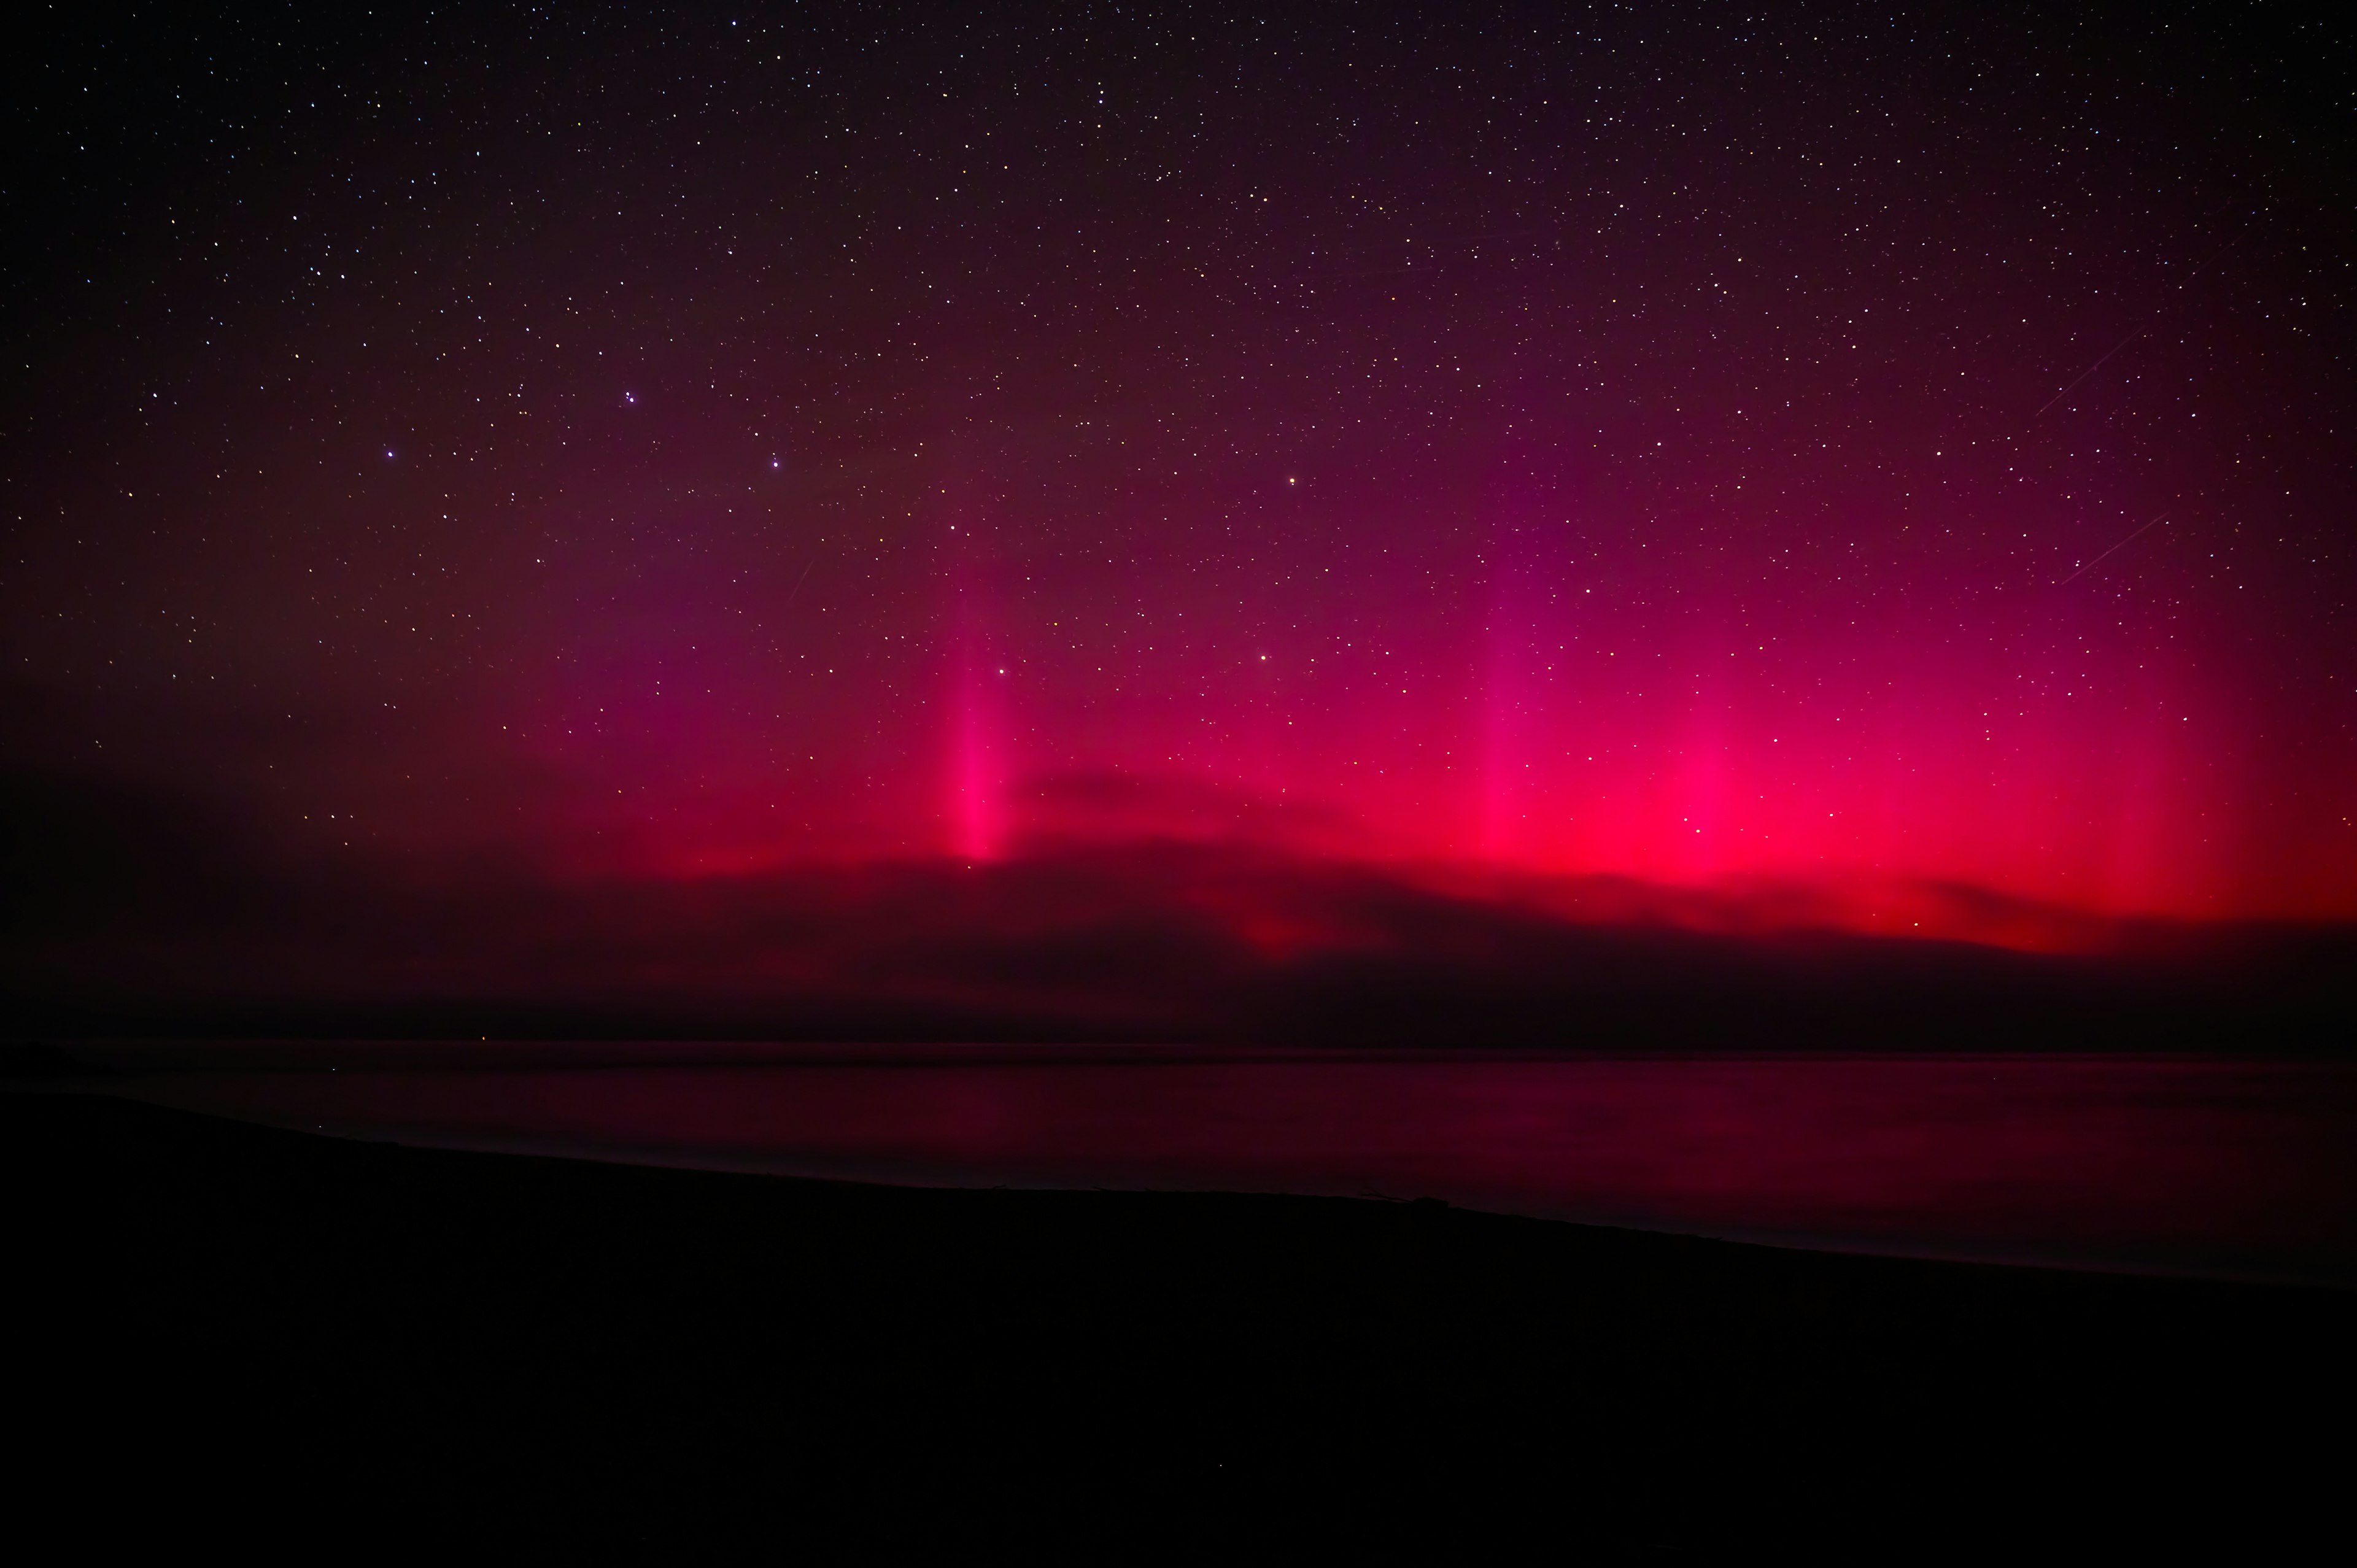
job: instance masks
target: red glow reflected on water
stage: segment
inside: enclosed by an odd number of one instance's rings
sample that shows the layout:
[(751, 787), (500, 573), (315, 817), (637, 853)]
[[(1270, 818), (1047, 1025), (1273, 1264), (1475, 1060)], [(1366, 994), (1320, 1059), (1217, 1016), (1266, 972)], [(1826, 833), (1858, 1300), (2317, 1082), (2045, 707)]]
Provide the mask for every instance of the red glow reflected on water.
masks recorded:
[(364, 1054), (345, 1069), (130, 1079), (135, 1092), (185, 1106), (380, 1137), (931, 1184), (1209, 1189), (1444, 1198), (1469, 1207), (1602, 1223), (1940, 1255), (2357, 1280), (2357, 1073), (2349, 1069), (2165, 1060), (2024, 1058), (1512, 1060), (1211, 1058), (948, 1047), (865, 1055), (805, 1049), (799, 1064), (746, 1062), (773, 1049), (676, 1047), (674, 1056), (725, 1065), (373, 1072)]

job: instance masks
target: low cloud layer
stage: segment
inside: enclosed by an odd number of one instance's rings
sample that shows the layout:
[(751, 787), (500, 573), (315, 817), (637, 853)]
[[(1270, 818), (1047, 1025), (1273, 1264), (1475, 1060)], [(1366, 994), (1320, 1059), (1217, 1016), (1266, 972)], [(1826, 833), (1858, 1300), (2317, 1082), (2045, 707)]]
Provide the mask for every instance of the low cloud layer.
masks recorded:
[(1193, 1040), (1342, 1047), (1649, 1049), (2315, 1049), (2350, 1038), (2357, 940), (2346, 928), (2104, 922), (1948, 885), (1760, 886), (1676, 890), (1612, 878), (1519, 879), (1351, 861), (1234, 835), (1146, 833), (1153, 822), (1048, 841), (994, 865), (892, 858), (726, 875), (563, 878), (511, 867), (419, 875), (388, 864), (296, 857), (229, 813), (167, 791), (20, 774), (6, 780), (8, 945), (0, 981), (18, 1035), (240, 1034), (1035, 1040)]

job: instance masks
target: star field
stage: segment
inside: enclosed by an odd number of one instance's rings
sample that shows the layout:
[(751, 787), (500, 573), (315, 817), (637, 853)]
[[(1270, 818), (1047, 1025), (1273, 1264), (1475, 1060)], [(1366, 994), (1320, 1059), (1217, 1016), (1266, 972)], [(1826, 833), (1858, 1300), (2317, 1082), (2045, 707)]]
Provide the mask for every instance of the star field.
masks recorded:
[(196, 796), (243, 824), (241, 855), (350, 859), (427, 882), (494, 863), (548, 875), (692, 876), (845, 860), (999, 859), (1062, 838), (1252, 833), (1312, 855), (1716, 885), (1875, 877), (1947, 881), (2093, 911), (2222, 917), (2357, 914), (2357, 691), (2352, 691), (2350, 105), (2328, 33), (2274, 15), (1702, 6), (1237, 12), (1082, 5), (984, 11), (847, 5), (177, 14), (132, 29), (58, 15), (18, 66), (0, 625), (10, 767)]

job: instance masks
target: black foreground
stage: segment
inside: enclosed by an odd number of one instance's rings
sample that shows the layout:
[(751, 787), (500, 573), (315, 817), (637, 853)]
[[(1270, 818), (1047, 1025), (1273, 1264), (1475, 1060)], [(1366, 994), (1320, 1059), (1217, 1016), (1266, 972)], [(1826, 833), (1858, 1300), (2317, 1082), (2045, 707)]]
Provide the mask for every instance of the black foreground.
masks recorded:
[(2357, 1377), (2357, 1294), (1857, 1258), (1578, 1228), (1416, 1205), (1262, 1197), (908, 1190), (421, 1150), (310, 1137), (83, 1095), (0, 1093), (0, 1159), (5, 1160), (9, 1537), (95, 1552), (132, 1546), (696, 1560), (883, 1560), (913, 1546), (1130, 1560), (1296, 1560), (1408, 1552), (1427, 1560), (1726, 1561), (1766, 1551), (1916, 1561), (1986, 1551), (2287, 1548), (2333, 1560), (2352, 1551), (2345, 1492)]

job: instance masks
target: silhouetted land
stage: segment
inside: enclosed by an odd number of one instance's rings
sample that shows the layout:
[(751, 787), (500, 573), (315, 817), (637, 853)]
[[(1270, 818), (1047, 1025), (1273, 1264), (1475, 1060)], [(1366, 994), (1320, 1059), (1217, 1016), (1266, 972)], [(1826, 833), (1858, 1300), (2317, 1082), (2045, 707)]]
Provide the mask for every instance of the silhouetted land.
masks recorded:
[(1119, 1560), (1331, 1557), (1347, 1552), (1717, 1561), (1777, 1549), (1913, 1562), (1954, 1552), (2183, 1549), (2346, 1552), (2347, 1412), (2357, 1388), (2357, 1294), (1814, 1254), (1491, 1217), (1427, 1205), (1252, 1197), (909, 1190), (439, 1152), (307, 1137), (82, 1095), (0, 1095), (8, 1214), (12, 1534), (60, 1533), (86, 1543), (283, 1545), (344, 1558), (392, 1544), (479, 1554), (880, 1558), (910, 1537)]

